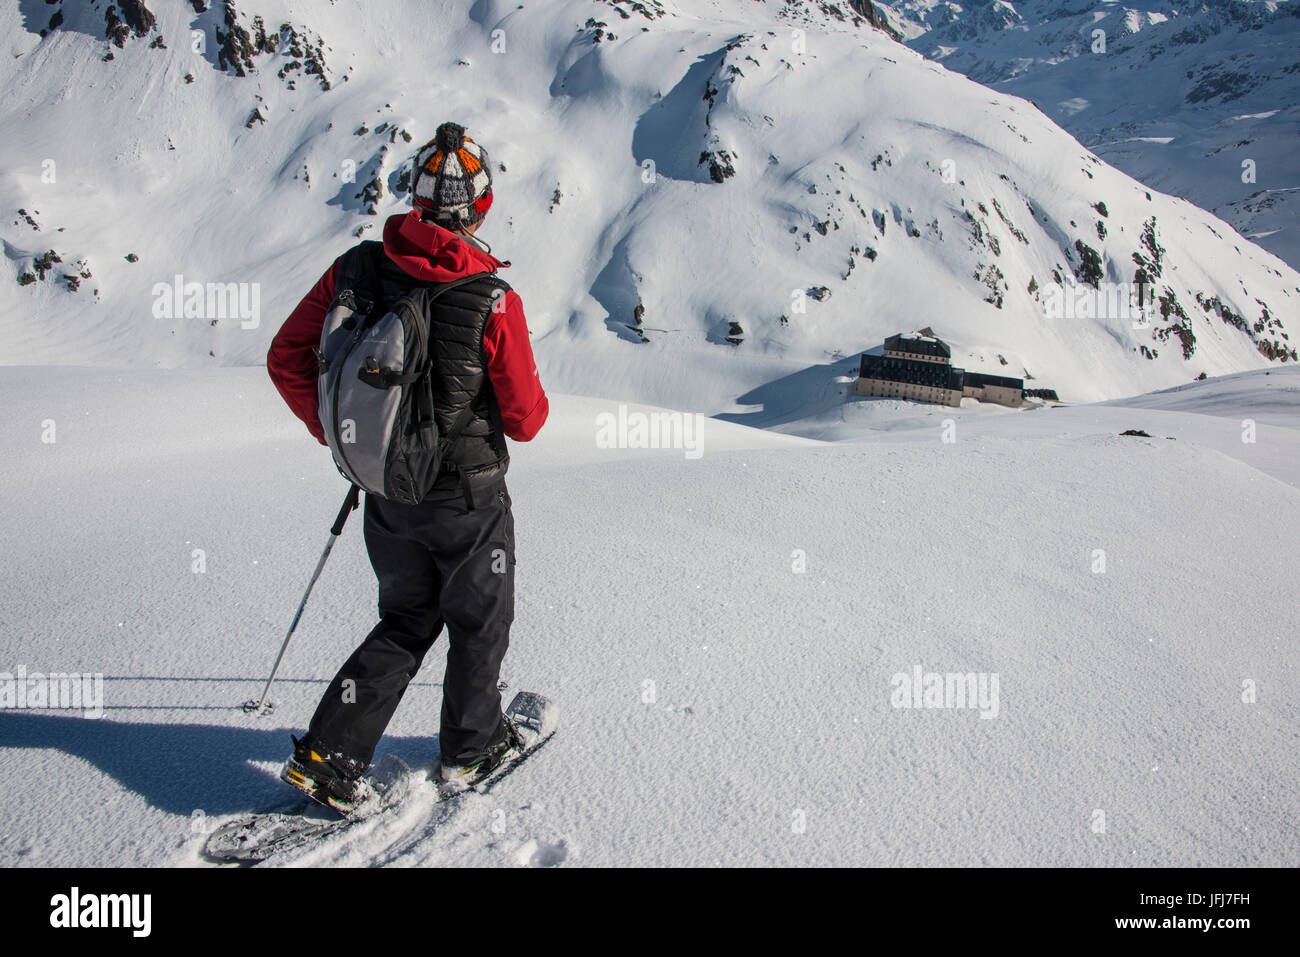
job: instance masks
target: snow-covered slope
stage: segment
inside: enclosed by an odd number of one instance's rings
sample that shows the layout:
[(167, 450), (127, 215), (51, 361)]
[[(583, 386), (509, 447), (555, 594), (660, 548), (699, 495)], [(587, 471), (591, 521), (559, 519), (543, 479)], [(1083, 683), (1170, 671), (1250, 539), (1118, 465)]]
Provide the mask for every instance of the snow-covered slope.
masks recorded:
[(1030, 100), (1099, 156), (1143, 182), (1207, 208), (1264, 247), (1293, 265), (1300, 264), (1300, 168), (1295, 159), (1300, 129), (1300, 66), (1295, 58), (1300, 39), (1300, 6), (1291, 0), (1008, 0), (895, 0), (889, 3), (912, 47), (982, 83)]
[[(545, 384), (558, 391), (739, 415), (754, 410), (744, 397), (786, 380), (816, 396), (836, 386), (837, 363), (900, 329), (930, 325), (972, 369), (1028, 376), (1072, 401), (1112, 398), (1293, 359), (1300, 275), (1202, 210), (1149, 189), (1106, 165), (1026, 102), (987, 89), (924, 59), (865, 22), (847, 5), (787, 3), (396, 0), (361, 18), (352, 4), (275, 0), (125, 3), (120, 46), (105, 39), (106, 2), (3, 5), (6, 56), (0, 63), (8, 103), (0, 134), (8, 160), (0, 180), (9, 279), (0, 282), (0, 361), (172, 367), (260, 363), (276, 325), (337, 253), (402, 208), (403, 164), (440, 120), (457, 117), (493, 151), (498, 201), (482, 235), (515, 264), (506, 274), (524, 298)], [(1163, 315), (1137, 329), (1130, 318), (1044, 318), (1045, 301), (1077, 275), (1083, 284), (1149, 280)], [(242, 283), (249, 315), (187, 314), (164, 293), (179, 276), (187, 283)]]
[[(355, 519), (335, 550), (286, 657), (269, 719), (238, 710), (260, 687), (344, 492), (327, 456), (283, 406), (259, 365), (277, 324), (336, 254), (398, 210), (408, 157), (440, 120), (458, 118), (493, 151), (498, 198), (485, 230), (524, 300), (553, 413), (537, 441), (511, 447), (520, 575), (506, 681), (552, 695), (563, 709), (563, 731), (520, 773), (440, 826), (427, 785), (396, 813), (284, 865), (812, 864), (1297, 864), (1295, 578), (1300, 552), (1300, 372), (1293, 347), (1300, 275), (1211, 216), (1114, 171), (1032, 107), (933, 64), (860, 18), (870, 4), (691, 0), (394, 0), (366, 5), (308, 0), (19, 2), (3, 5), (0, 204), (8, 278), (0, 274), (0, 495), (10, 506), (0, 527), (0, 697), (7, 669), (102, 676), (103, 718), (44, 708), (0, 709), (0, 865), (194, 864), (202, 834), (221, 818), (284, 799), (277, 768), (332, 672), (374, 622), (374, 582)], [(929, 325), (966, 368), (1029, 375), (1073, 405), (949, 409), (852, 395), (856, 355), (892, 332)], [(1155, 322), (1043, 315), (1060, 283), (1126, 283), (1141, 269), (1163, 306)], [(380, 745), (418, 770), (435, 757), (440, 663), (432, 655)], [(624, 449), (602, 441), (602, 416), (661, 412), (657, 407), (709, 411), (690, 449)], [(904, 708), (898, 685), (916, 671), (977, 676), (987, 696), (973, 708)], [(230, 283), (250, 314), (169, 313), (162, 292), (179, 282)]]
[[(518, 518), (518, 600), (505, 679), (552, 695), (565, 709), (562, 732), (519, 773), (439, 827), (427, 785), (395, 816), (285, 863), (377, 865), (1027, 864), (1296, 866), (1299, 821), (1295, 569), (1300, 561), (1300, 368), (1195, 384), (1159, 411), (1130, 406), (1080, 406), (961, 418), (949, 443), (940, 420), (828, 445), (706, 419), (702, 454), (601, 449), (593, 439), (607, 402), (559, 395), (543, 437), (516, 450), (510, 484)], [(0, 497), (11, 506), (0, 529), (4, 671), (102, 673), (104, 717), (52, 710), (0, 710), (0, 865), (194, 864), (203, 831), (228, 816), (288, 798), (277, 769), (332, 672), (374, 622), (374, 583), (355, 520), (336, 547), (283, 664), (273, 717), (246, 716), (238, 704), (257, 694), (344, 492), (325, 455), (285, 412), (260, 369), (133, 371), (0, 369)], [(431, 654), (379, 748), (423, 768), (435, 757), (441, 658)], [(916, 669), (998, 677), (982, 708), (899, 708), (895, 690)], [(1258, 419), (1255, 443), (1242, 443), (1241, 419)]]

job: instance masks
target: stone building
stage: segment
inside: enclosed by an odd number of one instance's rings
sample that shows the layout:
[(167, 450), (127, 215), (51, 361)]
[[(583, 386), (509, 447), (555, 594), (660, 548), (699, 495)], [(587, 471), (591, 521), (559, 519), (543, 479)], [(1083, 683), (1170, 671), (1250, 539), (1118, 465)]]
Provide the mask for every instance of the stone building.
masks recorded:
[(888, 337), (880, 354), (864, 353), (861, 358), (857, 395), (895, 397), (959, 407), (963, 396), (1014, 407), (1022, 405), (1024, 391), (1022, 379), (972, 372), (951, 365), (951, 348), (927, 327), (911, 335), (898, 334)]

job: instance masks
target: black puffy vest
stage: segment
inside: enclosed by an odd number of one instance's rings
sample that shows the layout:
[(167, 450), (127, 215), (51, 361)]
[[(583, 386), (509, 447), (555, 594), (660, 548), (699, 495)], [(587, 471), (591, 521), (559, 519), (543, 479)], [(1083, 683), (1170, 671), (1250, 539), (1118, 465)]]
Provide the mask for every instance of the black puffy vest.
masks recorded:
[[(493, 306), (511, 288), (505, 281), (491, 275), (448, 290), (436, 300), (430, 326), (435, 388), (435, 413), (440, 433), (447, 434), (467, 402), (475, 410), (444, 459), (444, 471), (463, 471), (475, 484), (492, 480), (507, 472), (508, 456), (498, 405), (489, 379), (483, 341), (485, 328)], [(413, 278), (384, 254), (382, 241), (365, 241), (349, 249), (341, 259), (335, 283), (336, 294), (347, 287), (388, 307), (413, 288), (439, 285)]]

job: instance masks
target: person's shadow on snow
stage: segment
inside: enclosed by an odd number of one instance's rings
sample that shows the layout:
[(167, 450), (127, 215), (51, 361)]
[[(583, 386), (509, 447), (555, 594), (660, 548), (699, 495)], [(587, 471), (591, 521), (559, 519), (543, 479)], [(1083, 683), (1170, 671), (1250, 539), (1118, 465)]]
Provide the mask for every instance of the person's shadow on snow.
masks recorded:
[[(0, 748), (55, 750), (83, 759), (160, 810), (187, 816), (200, 809), (207, 815), (222, 815), (293, 803), (297, 793), (278, 780), (279, 767), (291, 752), (290, 727), (248, 727), (184, 724), (125, 723), (62, 714), (0, 711)], [(384, 737), (376, 754), (394, 753), (413, 768), (431, 764), (438, 753), (437, 737)], [(10, 764), (3, 776), (11, 784), (18, 771)], [(93, 779), (86, 780), (87, 789), (95, 786)]]

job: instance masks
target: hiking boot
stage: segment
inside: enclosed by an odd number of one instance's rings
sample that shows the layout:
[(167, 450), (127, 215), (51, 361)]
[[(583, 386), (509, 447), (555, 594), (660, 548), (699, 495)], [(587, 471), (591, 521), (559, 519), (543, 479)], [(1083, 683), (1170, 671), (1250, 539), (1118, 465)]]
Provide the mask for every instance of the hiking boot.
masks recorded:
[(499, 740), (488, 746), (484, 751), (451, 761), (441, 760), (438, 771), (439, 788), (446, 793), (453, 793), (471, 788), (495, 770), (512, 751), (523, 750), (523, 742), (511, 721), (503, 715), (501, 724), (502, 734)]
[(306, 794), (314, 800), (347, 816), (369, 795), (369, 789), (362, 777), (366, 767), (340, 754), (324, 755), (312, 749), (306, 739), (293, 738), (295, 749), (293, 755), (286, 761), (280, 776), (282, 781)]

